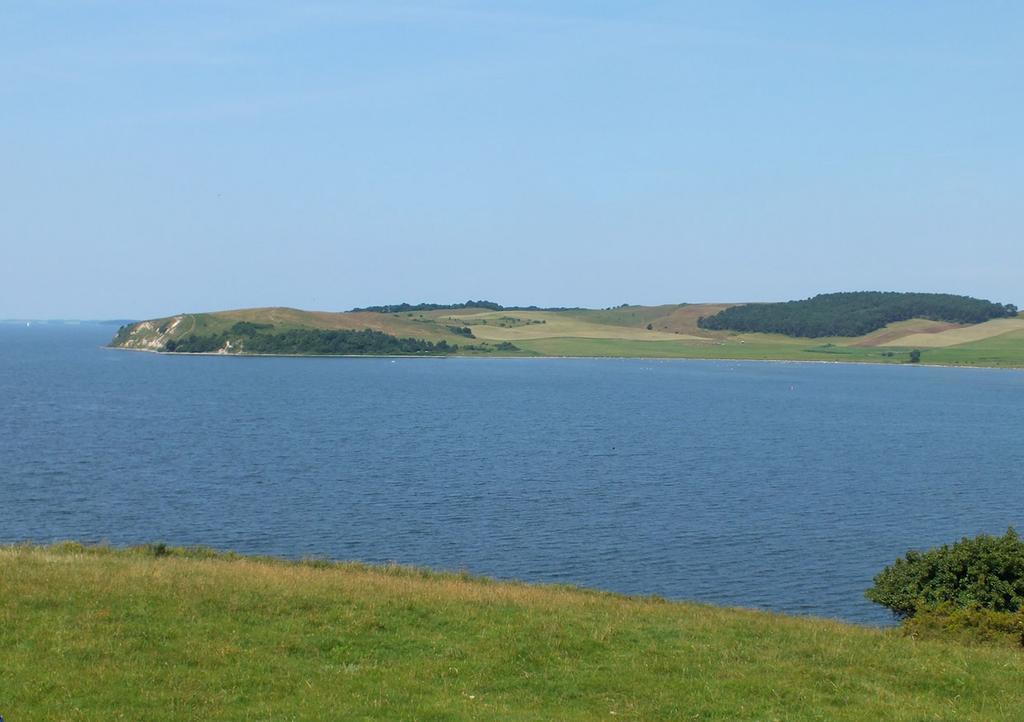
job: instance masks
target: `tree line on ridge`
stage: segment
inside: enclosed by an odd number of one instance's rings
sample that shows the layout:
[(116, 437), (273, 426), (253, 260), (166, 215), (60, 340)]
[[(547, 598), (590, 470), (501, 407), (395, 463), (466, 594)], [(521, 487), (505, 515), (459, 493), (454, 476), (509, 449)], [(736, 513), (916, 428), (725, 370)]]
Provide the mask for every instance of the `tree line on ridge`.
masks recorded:
[(1016, 305), (995, 303), (970, 297), (950, 294), (882, 292), (844, 292), (818, 295), (808, 299), (776, 303), (755, 303), (730, 307), (712, 316), (699, 318), (698, 325), (702, 329), (747, 332), (775, 333), (798, 337), (860, 336), (879, 329), (890, 323), (917, 318), (960, 324), (976, 324), (995, 318), (1016, 316), (1018, 312)]

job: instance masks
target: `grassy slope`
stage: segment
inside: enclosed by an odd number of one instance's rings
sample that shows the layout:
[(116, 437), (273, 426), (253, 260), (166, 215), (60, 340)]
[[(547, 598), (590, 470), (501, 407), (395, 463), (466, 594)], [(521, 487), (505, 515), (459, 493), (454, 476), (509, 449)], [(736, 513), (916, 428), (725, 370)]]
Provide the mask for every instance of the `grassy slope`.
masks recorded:
[(67, 545), (59, 548), (0, 547), (0, 712), (8, 722), (75, 719), (218, 720), (257, 719), (583, 720), (606, 719), (678, 720), (1017, 720), (1024, 705), (1024, 654), (1016, 650), (916, 641), (886, 632), (825, 621), (597, 593), (566, 588), (503, 583), (396, 568), (294, 564), (252, 559), (164, 557)]
[(369, 328), (400, 337), (411, 337), (434, 341), (445, 339), (451, 341), (458, 337), (447, 332), (445, 327), (419, 315), (415, 316), (369, 313), (344, 313), (314, 312), (285, 308), (246, 309), (201, 315), (204, 332), (218, 332), (225, 331), (238, 321), (248, 321), (274, 324), (276, 330), (288, 330), (294, 328), (309, 329), (348, 330)]
[[(482, 309), (446, 310), (395, 314), (306, 312), (282, 307), (184, 315), (167, 338), (224, 331), (239, 320), (274, 324), (277, 329), (300, 328), (348, 329), (370, 328), (401, 337), (412, 337), (458, 345), (512, 342), (526, 355), (760, 359), (905, 363), (913, 347), (922, 349), (922, 362), (962, 365), (1024, 367), (1024, 321), (1006, 319), (964, 328), (922, 320), (900, 322), (858, 338), (800, 339), (768, 334), (743, 334), (704, 331), (697, 326), (697, 319), (725, 308), (726, 304), (686, 304), (648, 307), (633, 306), (608, 310), (536, 311), (509, 311), (493, 312)], [(450, 332), (448, 326), (470, 325), (477, 339), (469, 339)], [(153, 341), (156, 327), (174, 322), (174, 318), (151, 321), (152, 328), (141, 335), (144, 341)], [(986, 333), (1000, 334), (981, 338)]]
[[(207, 335), (222, 333), (239, 321), (273, 324), (276, 331), (295, 329), (351, 330), (371, 329), (402, 338), (409, 337), (436, 342), (444, 340), (451, 344), (465, 345), (476, 342), (451, 332), (448, 327), (452, 323), (445, 323), (422, 313), (411, 314), (349, 313), (319, 312), (280, 307), (268, 307), (181, 315), (148, 321), (152, 327), (139, 335), (143, 343), (158, 338), (161, 345), (169, 339), (180, 339), (190, 334)], [(172, 326), (171, 330), (165, 335), (158, 333), (161, 326)]]

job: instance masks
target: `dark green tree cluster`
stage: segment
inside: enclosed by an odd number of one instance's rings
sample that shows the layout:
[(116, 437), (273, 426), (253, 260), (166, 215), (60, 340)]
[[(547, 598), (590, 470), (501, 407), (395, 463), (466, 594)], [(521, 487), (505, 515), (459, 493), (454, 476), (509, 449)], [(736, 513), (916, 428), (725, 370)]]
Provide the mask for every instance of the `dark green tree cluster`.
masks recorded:
[(541, 307), (534, 305), (527, 306), (508, 306), (500, 310), (517, 311), (542, 311), (553, 312), (576, 311), (587, 310), (579, 306), (573, 307), (558, 306), (556, 307)]
[(477, 301), (469, 300), (463, 303), (455, 304), (439, 304), (427, 303), (413, 304), (405, 303), (365, 307), (352, 309), (353, 312), (397, 313), (442, 310), (457, 310), (469, 308), (482, 308), (497, 311), (504, 310), (503, 306), (494, 302), (483, 300)]
[(886, 568), (874, 578), (874, 585), (866, 593), (867, 598), (890, 609), (899, 617), (911, 617), (923, 611), (943, 607), (963, 610), (972, 608), (1011, 613), (1019, 612), (1024, 604), (1024, 542), (1011, 527), (1002, 537), (982, 535), (923, 552), (912, 551)]
[(465, 326), (461, 327), (455, 326), (448, 326), (447, 330), (453, 334), (463, 336), (469, 338), (475, 338), (475, 337), (470, 327)]
[(334, 330), (292, 329), (271, 333), (272, 325), (242, 322), (234, 325), (228, 331), (216, 334), (199, 335), (193, 334), (176, 341), (169, 340), (163, 350), (176, 353), (209, 353), (221, 350), (230, 342), (233, 348), (245, 353), (262, 354), (359, 355), (442, 355), (454, 352), (459, 348), (442, 340), (438, 343), (412, 338), (401, 338), (373, 330)]
[(535, 305), (525, 306), (504, 306), (495, 302), (483, 300), (476, 301), (469, 300), (463, 303), (449, 304), (441, 304), (427, 303), (413, 304), (405, 303), (353, 308), (351, 312), (399, 313), (433, 311), (438, 310), (460, 310), (470, 308), (481, 308), (494, 311), (548, 311), (555, 312), (560, 311), (583, 310), (579, 307), (540, 307)]
[(521, 349), (510, 342), (505, 341), (492, 345), (485, 343), (476, 346), (472, 344), (455, 347), (456, 349), (460, 348), (466, 351), (471, 351), (485, 353), (492, 353), (495, 351), (520, 351)]
[(881, 328), (890, 323), (916, 318), (955, 323), (970, 324), (979, 323), (995, 318), (1015, 316), (1018, 309), (1012, 304), (1001, 304), (974, 298), (949, 294), (883, 292), (846, 292), (818, 295), (809, 299), (777, 303), (758, 303), (728, 308), (710, 317), (701, 317), (698, 322), (699, 327), (710, 330), (731, 330), (741, 332), (777, 333), (797, 337), (860, 336)]
[(248, 335), (272, 329), (274, 328), (273, 324), (265, 323), (248, 322), (242, 321), (234, 324), (229, 331), (229, 333), (240, 335)]

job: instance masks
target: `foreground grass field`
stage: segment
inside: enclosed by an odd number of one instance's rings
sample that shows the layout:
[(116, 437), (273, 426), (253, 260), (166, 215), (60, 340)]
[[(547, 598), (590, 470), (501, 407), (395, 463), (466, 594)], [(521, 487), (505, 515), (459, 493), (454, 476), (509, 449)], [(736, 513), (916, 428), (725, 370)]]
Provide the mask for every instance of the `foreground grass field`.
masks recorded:
[(1014, 650), (917, 641), (896, 634), (826, 621), (612, 595), (569, 588), (503, 583), (401, 568), (281, 562), (167, 549), (117, 551), (69, 544), (56, 547), (0, 547), (0, 714), (7, 720), (542, 720), (1019, 720), (1024, 706), (1024, 654)]

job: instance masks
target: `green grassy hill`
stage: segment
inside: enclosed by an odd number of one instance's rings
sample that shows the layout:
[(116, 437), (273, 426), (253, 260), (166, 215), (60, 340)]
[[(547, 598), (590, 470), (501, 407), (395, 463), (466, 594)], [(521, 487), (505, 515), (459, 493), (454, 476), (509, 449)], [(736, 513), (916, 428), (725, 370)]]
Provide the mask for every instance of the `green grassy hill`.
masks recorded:
[(1018, 650), (913, 640), (897, 633), (821, 620), (593, 592), (573, 588), (505, 583), (403, 568), (283, 562), (160, 548), (121, 551), (68, 544), (55, 547), (0, 547), (0, 712), (8, 722), (56, 720), (576, 720), (1019, 720), (1024, 704), (1024, 653)]
[(587, 356), (748, 359), (908, 363), (911, 350), (921, 350), (921, 363), (985, 366), (1024, 367), (1024, 317), (998, 318), (975, 324), (962, 324), (918, 318), (894, 322), (865, 335), (849, 337), (800, 338), (773, 333), (749, 333), (701, 328), (701, 321), (737, 304), (675, 304), (656, 306), (626, 306), (610, 309), (523, 310), (466, 307), (386, 313), (367, 311), (333, 313), (281, 308), (264, 308), (180, 315), (123, 326), (112, 346), (163, 352), (192, 337), (216, 341), (208, 347), (222, 353), (246, 353), (246, 339), (231, 332), (239, 323), (263, 325), (259, 333), (280, 334), (295, 330), (334, 332), (369, 330), (397, 338), (413, 338), (445, 347), (427, 352), (436, 355)]

